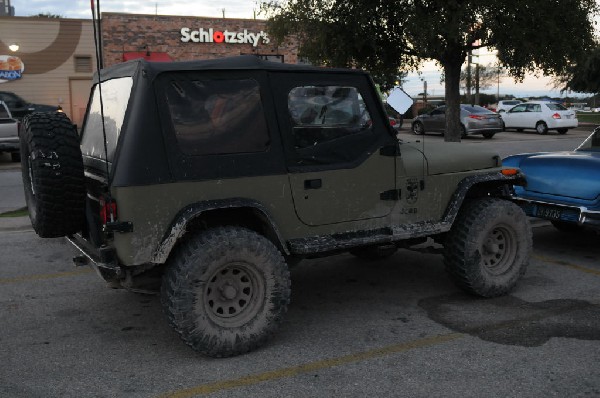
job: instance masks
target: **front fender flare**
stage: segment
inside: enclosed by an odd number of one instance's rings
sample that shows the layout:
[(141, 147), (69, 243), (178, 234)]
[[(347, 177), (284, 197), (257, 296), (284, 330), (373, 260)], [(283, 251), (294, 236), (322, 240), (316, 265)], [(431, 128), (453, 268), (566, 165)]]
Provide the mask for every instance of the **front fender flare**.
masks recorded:
[[(452, 225), (469, 191), (477, 185), (483, 184), (496, 186), (513, 185), (525, 185), (525, 177), (520, 171), (514, 175), (505, 175), (498, 171), (496, 172), (472, 175), (465, 178), (459, 183), (457, 188), (451, 198), (444, 214), (443, 218), (443, 222)], [(505, 196), (509, 199), (509, 195)]]

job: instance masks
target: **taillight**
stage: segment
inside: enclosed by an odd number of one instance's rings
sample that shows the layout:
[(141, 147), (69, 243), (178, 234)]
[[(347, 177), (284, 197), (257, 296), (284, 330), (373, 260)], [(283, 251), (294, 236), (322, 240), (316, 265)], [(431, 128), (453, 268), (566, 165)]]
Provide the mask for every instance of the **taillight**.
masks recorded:
[(390, 120), (390, 124), (391, 126), (395, 126), (396, 124), (396, 120), (394, 119), (388, 119)]
[(561, 119), (561, 115), (558, 113), (556, 113), (551, 116), (555, 119)]
[(117, 218), (117, 209), (116, 202), (112, 201), (108, 203), (103, 199), (100, 199), (100, 219), (105, 226), (109, 222), (114, 222)]
[(473, 115), (469, 115), (469, 119), (470, 118), (478, 120), (484, 120), (485, 118), (485, 116), (477, 115), (471, 114)]

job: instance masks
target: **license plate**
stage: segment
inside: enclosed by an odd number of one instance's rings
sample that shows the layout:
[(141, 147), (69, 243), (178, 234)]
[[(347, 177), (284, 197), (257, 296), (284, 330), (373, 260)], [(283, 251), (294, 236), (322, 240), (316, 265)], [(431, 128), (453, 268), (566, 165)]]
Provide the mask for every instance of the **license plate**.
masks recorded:
[(551, 219), (555, 219), (557, 220), (561, 218), (562, 214), (562, 210), (557, 208), (547, 207), (538, 207), (536, 212), (536, 216), (542, 218)]

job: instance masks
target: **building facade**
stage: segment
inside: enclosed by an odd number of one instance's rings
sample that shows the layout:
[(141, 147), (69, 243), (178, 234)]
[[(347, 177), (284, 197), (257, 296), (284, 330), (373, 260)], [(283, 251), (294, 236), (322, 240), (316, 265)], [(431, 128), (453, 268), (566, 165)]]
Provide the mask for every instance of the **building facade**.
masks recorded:
[(283, 43), (278, 43), (268, 34), (265, 20), (194, 17), (158, 15), (142, 15), (115, 13), (102, 13), (102, 36), (104, 52), (103, 56), (106, 66), (144, 55), (147, 59), (152, 59), (181, 61), (218, 58), (228, 56), (251, 54), (274, 61), (289, 63), (298, 63), (298, 42), (293, 38), (286, 39)]
[[(86, 110), (95, 64), (95, 55), (92, 20), (28, 17), (0, 17), (0, 91), (12, 92), (23, 97), (27, 102), (61, 106), (67, 115), (79, 125)], [(21, 65), (17, 68), (11, 65), (17, 58)]]
[[(73, 122), (81, 126), (86, 109), (96, 63), (93, 23), (88, 19), (74, 19), (0, 16), (0, 91), (13, 92), (29, 102), (51, 105), (60, 105)], [(297, 42), (292, 38), (278, 44), (268, 33), (265, 20), (127, 14), (117, 13), (103, 13), (100, 21), (104, 67), (140, 57), (156, 61), (179, 61), (209, 59), (246, 54), (252, 54), (275, 62), (298, 63)]]

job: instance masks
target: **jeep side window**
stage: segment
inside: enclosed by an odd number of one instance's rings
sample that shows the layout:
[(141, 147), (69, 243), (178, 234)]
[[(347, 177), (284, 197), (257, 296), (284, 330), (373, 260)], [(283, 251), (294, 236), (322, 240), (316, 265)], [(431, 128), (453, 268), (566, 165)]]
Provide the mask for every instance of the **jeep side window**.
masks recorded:
[(294, 140), (296, 148), (306, 148), (372, 129), (372, 122), (371, 117), (358, 90), (354, 87), (332, 86), (303, 86), (293, 88), (288, 94), (288, 110), (292, 120)]
[[(98, 87), (98, 83), (94, 86), (92, 99), (89, 107), (89, 111), (82, 130), (81, 146), (83, 155), (85, 156), (112, 161), (124, 120), (134, 80), (130, 77), (123, 77), (109, 80), (102, 83), (102, 111)], [(108, 159), (105, 158), (104, 133), (106, 134), (106, 143)], [(104, 116), (104, 124), (103, 122), (102, 113)]]
[(260, 96), (260, 88), (258, 82), (252, 79), (182, 80), (171, 80), (167, 86), (166, 97), (172, 122), (179, 148), (184, 154), (193, 156), (204, 155), (264, 152), (268, 149), (270, 142), (269, 134)]

